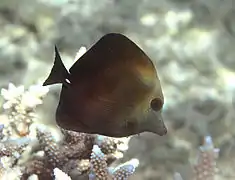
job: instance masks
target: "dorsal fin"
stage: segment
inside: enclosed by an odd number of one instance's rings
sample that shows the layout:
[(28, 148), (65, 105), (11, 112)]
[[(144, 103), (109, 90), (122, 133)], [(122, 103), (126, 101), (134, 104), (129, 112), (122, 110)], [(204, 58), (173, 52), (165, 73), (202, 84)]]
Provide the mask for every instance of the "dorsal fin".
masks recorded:
[(58, 50), (56, 46), (55, 47), (55, 55), (54, 64), (50, 73), (50, 74), (43, 84), (43, 86), (54, 84), (60, 83), (64, 83), (66, 78), (68, 78), (69, 74), (69, 73), (65, 67), (62, 61)]

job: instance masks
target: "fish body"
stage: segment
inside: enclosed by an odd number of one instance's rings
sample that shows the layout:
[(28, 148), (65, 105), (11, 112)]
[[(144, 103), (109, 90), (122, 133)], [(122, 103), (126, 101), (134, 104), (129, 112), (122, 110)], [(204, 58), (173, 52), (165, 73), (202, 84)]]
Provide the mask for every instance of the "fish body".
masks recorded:
[(161, 110), (164, 103), (164, 99), (159, 79), (154, 65), (145, 53), (133, 42), (124, 35), (115, 33), (111, 33), (104, 36), (87, 51), (84, 55), (80, 57), (68, 71), (63, 64), (59, 52), (55, 46), (55, 61), (51, 73), (43, 85), (49, 85), (58, 83), (62, 83), (62, 89), (60, 95), (60, 100), (56, 112), (56, 121), (58, 125), (64, 129), (94, 134), (100, 134), (113, 137), (123, 137), (140, 133), (146, 131), (155, 133), (159, 135), (165, 135), (167, 131), (161, 116)]

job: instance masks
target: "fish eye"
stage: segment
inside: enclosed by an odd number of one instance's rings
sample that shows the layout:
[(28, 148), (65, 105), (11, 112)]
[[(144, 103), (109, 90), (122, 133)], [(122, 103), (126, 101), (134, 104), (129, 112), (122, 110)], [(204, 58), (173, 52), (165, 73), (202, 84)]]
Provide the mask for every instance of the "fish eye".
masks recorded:
[(155, 98), (151, 100), (150, 106), (154, 111), (158, 111), (162, 108), (163, 104), (162, 100), (159, 98)]

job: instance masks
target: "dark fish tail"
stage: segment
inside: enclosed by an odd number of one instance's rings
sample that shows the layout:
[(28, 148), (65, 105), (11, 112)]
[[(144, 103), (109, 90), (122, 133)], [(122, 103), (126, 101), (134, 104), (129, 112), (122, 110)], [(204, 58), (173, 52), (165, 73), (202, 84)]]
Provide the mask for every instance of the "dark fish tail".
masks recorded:
[(68, 78), (69, 74), (69, 73), (65, 67), (62, 61), (58, 50), (56, 46), (55, 47), (55, 55), (54, 64), (49, 76), (48, 77), (43, 84), (43, 86), (54, 84), (60, 83), (64, 83), (66, 78)]

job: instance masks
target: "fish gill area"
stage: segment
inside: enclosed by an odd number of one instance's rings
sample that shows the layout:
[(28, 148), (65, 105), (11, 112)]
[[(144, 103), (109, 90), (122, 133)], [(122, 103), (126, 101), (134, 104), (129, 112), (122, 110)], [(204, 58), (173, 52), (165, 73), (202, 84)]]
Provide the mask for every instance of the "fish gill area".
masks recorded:
[[(127, 0), (0, 0), (0, 7), (0, 150), (0, 179), (5, 180), (79, 180), (84, 179), (105, 180), (109, 179), (152, 180), (231, 180), (235, 179), (235, 0), (229, 0)], [(167, 135), (162, 136), (146, 133), (124, 138), (114, 138), (75, 132), (59, 129), (54, 120), (54, 116), (61, 86), (57, 85), (49, 88), (41, 86), (43, 80), (47, 77), (53, 63), (55, 43), (59, 48), (64, 62), (67, 68), (95, 42), (102, 36), (110, 32), (117, 32), (125, 34), (137, 44), (149, 55), (156, 65), (159, 77), (161, 81), (165, 102), (163, 110), (163, 117), (168, 129)]]

